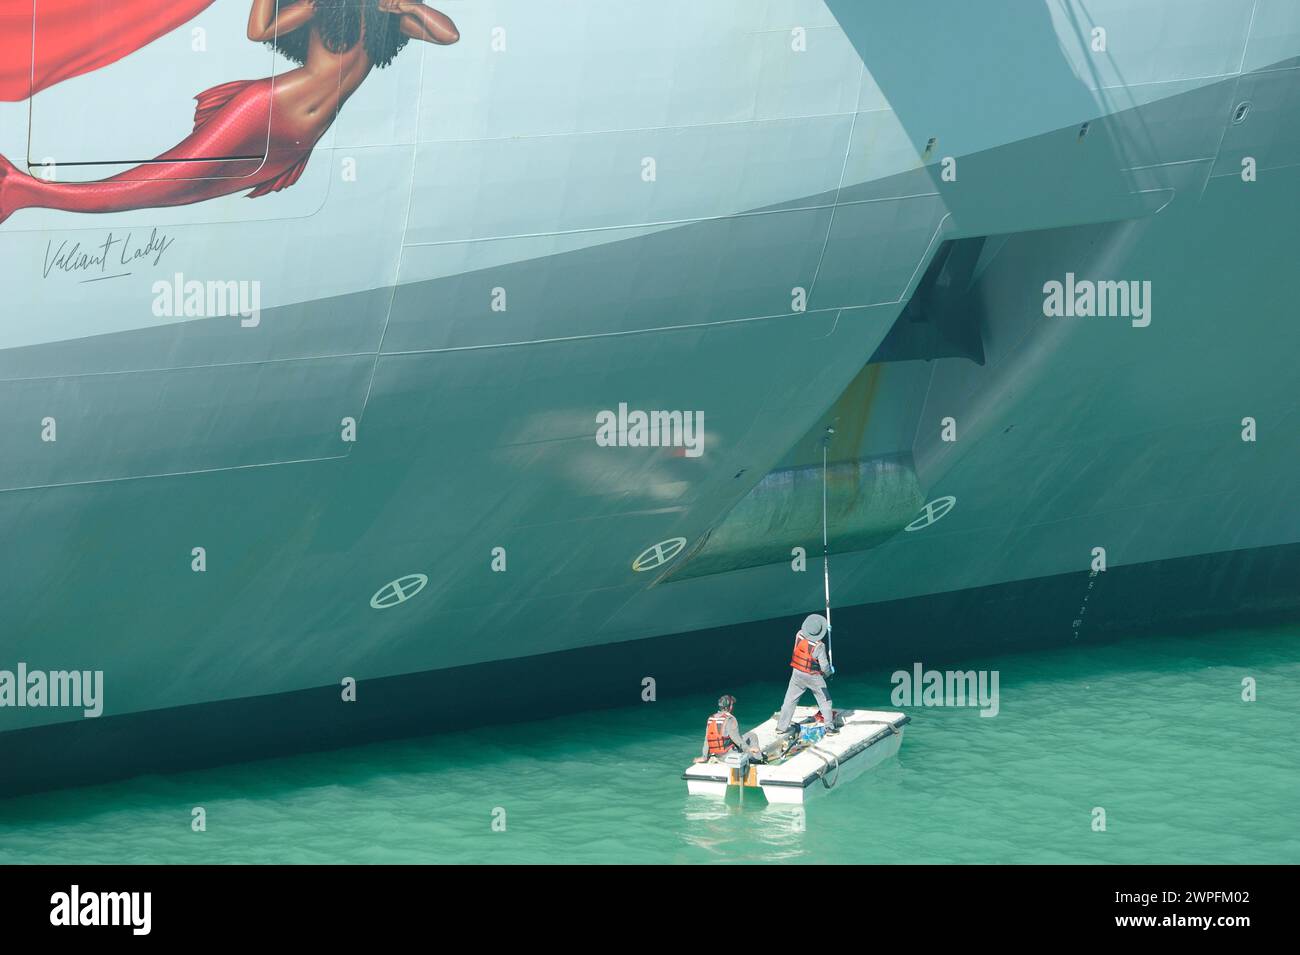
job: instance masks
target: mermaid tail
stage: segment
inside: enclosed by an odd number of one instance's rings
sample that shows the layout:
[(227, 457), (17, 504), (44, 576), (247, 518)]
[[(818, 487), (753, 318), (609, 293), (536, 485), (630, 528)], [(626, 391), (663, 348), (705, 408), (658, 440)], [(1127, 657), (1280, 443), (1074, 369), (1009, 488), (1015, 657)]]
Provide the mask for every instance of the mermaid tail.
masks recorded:
[[(74, 183), (49, 182), (25, 175), (0, 156), (0, 223), (19, 208), (38, 207), (90, 213), (98, 213), (189, 204), (250, 189), (250, 199), (288, 187), (302, 176), (318, 134), (306, 141), (289, 129), (279, 129), (274, 110), (273, 79), (223, 83), (196, 96), (194, 130), (186, 139), (154, 160), (103, 180)], [(270, 143), (268, 139), (268, 116), (270, 120)]]
[(0, 223), (4, 222), (13, 210), (6, 197), (11, 190), (10, 185), (16, 177), (22, 175), (4, 156), (0, 154)]
[(250, 85), (249, 81), (231, 81), (206, 90), (195, 97), (196, 103), (193, 127), (195, 131), (199, 129), (220, 112), (240, 92)]
[[(278, 172), (268, 177), (259, 176), (259, 182), (246, 198), (256, 198), (291, 186), (300, 179), (310, 157), (310, 146), (305, 151), (296, 145), (291, 149), (269, 145), (267, 159)], [(197, 96), (194, 123), (194, 129), (196, 133), (210, 121), (218, 119), (230, 103), (252, 84), (248, 81), (232, 81), (207, 90)]]

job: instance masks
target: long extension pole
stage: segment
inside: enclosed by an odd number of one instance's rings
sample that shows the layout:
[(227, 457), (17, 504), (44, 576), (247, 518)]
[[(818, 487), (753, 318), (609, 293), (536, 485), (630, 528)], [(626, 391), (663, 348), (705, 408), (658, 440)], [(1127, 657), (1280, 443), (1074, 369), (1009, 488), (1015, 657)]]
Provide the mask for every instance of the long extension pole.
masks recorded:
[(828, 534), (827, 503), (828, 473), (828, 445), (834, 432), (834, 428), (828, 428), (823, 441), (823, 501), (824, 589), (827, 626), (827, 650), (829, 663), (833, 669), (833, 646), (830, 633), (831, 613)]

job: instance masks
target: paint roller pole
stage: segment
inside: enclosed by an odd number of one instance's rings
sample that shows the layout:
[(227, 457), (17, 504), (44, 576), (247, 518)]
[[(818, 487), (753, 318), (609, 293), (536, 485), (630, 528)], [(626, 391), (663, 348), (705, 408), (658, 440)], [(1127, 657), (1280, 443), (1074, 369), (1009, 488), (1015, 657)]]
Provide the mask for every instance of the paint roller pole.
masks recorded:
[(833, 670), (833, 646), (831, 636), (831, 610), (830, 593), (827, 506), (828, 467), (827, 460), (829, 444), (835, 429), (828, 427), (823, 442), (823, 502), (824, 588), (827, 628), (827, 646), (828, 660)]

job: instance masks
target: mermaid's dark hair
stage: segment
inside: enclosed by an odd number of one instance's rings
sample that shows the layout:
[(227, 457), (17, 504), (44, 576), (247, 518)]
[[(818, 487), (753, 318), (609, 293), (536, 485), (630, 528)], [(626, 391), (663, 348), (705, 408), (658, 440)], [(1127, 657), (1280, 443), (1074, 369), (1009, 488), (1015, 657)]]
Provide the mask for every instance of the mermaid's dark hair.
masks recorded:
[(365, 44), (367, 55), (378, 68), (386, 67), (411, 39), (400, 30), (400, 15), (379, 11), (378, 0), (299, 0), (312, 3), (317, 10), (312, 22), (266, 43), (300, 66), (306, 62), (311, 25), (315, 25), (326, 48), (335, 54), (353, 49), (362, 36), (362, 10), (364, 6)]

